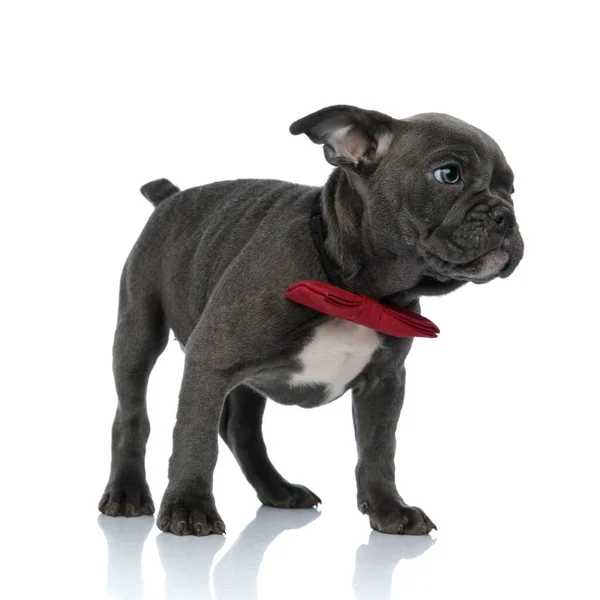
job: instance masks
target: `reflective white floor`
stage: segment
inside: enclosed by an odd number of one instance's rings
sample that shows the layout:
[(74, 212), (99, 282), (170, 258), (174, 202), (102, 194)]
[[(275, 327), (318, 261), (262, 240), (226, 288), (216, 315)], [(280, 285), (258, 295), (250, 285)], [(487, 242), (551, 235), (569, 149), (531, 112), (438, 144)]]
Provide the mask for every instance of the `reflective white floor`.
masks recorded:
[[(597, 525), (589, 526), (581, 506), (540, 506), (534, 511), (526, 501), (520, 511), (518, 498), (509, 498), (507, 502), (486, 501), (489, 492), (478, 492), (476, 501), (463, 489), (464, 502), (456, 498), (427, 504), (441, 506), (435, 514), (440, 530), (437, 537), (401, 537), (369, 532), (366, 521), (354, 510), (330, 506), (321, 513), (315, 510), (285, 511), (244, 505), (235, 511), (233, 503), (221, 503), (221, 512), (228, 515), (228, 536), (178, 538), (158, 531), (151, 516), (133, 519), (96, 517), (91, 505), (88, 510), (72, 513), (65, 502), (62, 518), (36, 525), (33, 532), (19, 537), (4, 537), (4, 563), (9, 565), (1, 584), (3, 598), (39, 598), (44, 597), (138, 599), (215, 599), (274, 600), (284, 598), (336, 598), (360, 600), (451, 597), (472, 598), (598, 598), (597, 559)], [(21, 553), (16, 562), (14, 552), (20, 546)]]
[[(113, 598), (139, 598), (150, 597), (181, 598), (211, 598), (212, 589), (216, 598), (235, 598), (251, 600), (262, 598), (302, 597), (308, 594), (314, 597), (353, 597), (361, 600), (391, 598), (394, 572), (400, 561), (416, 558), (426, 552), (436, 541), (430, 537), (412, 537), (396, 538), (372, 532), (365, 541), (356, 548), (351, 581), (338, 579), (340, 567), (346, 571), (350, 565), (322, 565), (316, 573), (311, 571), (314, 555), (321, 553), (312, 549), (309, 537), (294, 534), (298, 530), (308, 526), (321, 515), (317, 510), (283, 511), (262, 507), (230, 545), (222, 538), (213, 537), (203, 540), (187, 538), (182, 541), (166, 534), (148, 536), (154, 521), (148, 518), (125, 522), (100, 516), (98, 522), (106, 537), (108, 550), (107, 569), (107, 596)], [(157, 551), (164, 573), (164, 579), (144, 580), (142, 556)], [(272, 570), (270, 576), (262, 566), (266, 555), (275, 552), (286, 557), (282, 565)], [(158, 584), (165, 587), (156, 594), (147, 589)], [(147, 549), (145, 544), (150, 536), (156, 548)], [(286, 542), (274, 544), (285, 533)]]

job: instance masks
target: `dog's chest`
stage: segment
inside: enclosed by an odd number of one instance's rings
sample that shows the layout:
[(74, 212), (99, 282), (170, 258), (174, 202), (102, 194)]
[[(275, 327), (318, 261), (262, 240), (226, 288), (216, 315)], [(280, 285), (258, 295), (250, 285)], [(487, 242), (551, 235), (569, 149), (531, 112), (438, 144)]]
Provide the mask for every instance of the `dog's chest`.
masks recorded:
[(294, 388), (319, 384), (329, 385), (329, 399), (332, 400), (338, 397), (344, 392), (346, 385), (358, 375), (370, 361), (374, 352), (381, 345), (381, 338), (374, 330), (340, 319), (334, 319), (316, 328), (313, 336), (306, 346), (301, 351), (298, 357), (302, 370), (293, 375), (290, 383)]

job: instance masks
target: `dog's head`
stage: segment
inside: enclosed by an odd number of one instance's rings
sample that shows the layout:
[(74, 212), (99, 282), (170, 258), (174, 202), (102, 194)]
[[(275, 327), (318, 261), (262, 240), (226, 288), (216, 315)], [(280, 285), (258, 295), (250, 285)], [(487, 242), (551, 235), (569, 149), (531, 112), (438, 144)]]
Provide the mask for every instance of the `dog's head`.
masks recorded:
[(294, 134), (305, 133), (315, 143), (323, 144), (326, 159), (332, 164), (342, 168), (363, 200), (369, 225), (387, 249), (400, 252), (403, 244), (413, 246), (423, 263), (423, 273), (442, 281), (457, 280), (485, 283), (499, 276), (506, 277), (512, 273), (522, 258), (524, 246), (517, 224), (511, 195), (514, 191), (512, 171), (497, 143), (482, 131), (456, 118), (444, 114), (428, 113), (398, 120), (377, 112), (346, 106), (333, 106), (314, 113), (292, 124), (290, 131)]

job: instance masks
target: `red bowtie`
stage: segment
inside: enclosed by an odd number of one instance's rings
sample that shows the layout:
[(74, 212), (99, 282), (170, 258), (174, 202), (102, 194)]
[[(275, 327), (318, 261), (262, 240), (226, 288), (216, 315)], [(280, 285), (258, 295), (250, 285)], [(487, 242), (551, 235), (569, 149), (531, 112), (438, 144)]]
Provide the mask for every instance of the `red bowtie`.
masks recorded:
[(378, 301), (366, 296), (354, 293), (324, 282), (311, 280), (304, 280), (291, 285), (286, 292), (286, 298), (300, 304), (307, 306), (325, 314), (359, 324), (385, 334), (396, 337), (420, 337), (435, 338), (439, 332), (438, 327), (428, 319), (413, 311), (383, 305)]

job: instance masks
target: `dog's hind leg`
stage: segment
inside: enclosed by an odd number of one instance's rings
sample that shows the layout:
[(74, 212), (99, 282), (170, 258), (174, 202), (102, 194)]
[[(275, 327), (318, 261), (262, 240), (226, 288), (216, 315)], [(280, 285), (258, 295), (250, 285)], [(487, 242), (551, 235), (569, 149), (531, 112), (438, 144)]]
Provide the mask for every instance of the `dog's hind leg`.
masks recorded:
[(239, 385), (228, 394), (222, 410), (220, 424), (220, 434), (234, 455), (248, 481), (255, 489), (261, 502), (266, 505), (282, 508), (309, 508), (321, 503), (321, 499), (304, 486), (290, 483), (278, 472), (269, 459), (262, 433), (262, 419), (267, 399), (263, 395), (244, 385)]
[(150, 373), (158, 357), (165, 348), (168, 338), (168, 327), (158, 298), (148, 294), (132, 293), (127, 284), (127, 274), (125, 270), (121, 282), (118, 320), (113, 347), (113, 370), (118, 398), (118, 404), (112, 430), (112, 460), (109, 480), (98, 507), (101, 512), (110, 516), (133, 516), (154, 514), (154, 507), (145, 474), (145, 451), (150, 429), (146, 405), (146, 391)]

